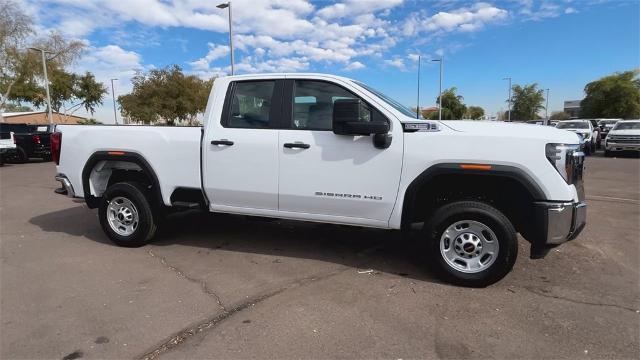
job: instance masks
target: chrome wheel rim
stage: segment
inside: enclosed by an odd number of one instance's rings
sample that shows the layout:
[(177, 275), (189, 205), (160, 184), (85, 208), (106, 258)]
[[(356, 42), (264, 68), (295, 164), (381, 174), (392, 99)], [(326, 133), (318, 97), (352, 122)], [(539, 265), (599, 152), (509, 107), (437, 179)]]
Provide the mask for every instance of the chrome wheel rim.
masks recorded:
[(107, 216), (109, 225), (113, 231), (122, 236), (128, 236), (134, 233), (139, 223), (139, 217), (138, 212), (134, 204), (129, 199), (122, 197), (114, 197), (109, 203), (107, 209)]
[(444, 259), (448, 265), (458, 271), (465, 273), (475, 273), (483, 271), (490, 267), (494, 263), (497, 258), (499, 250), (499, 244), (496, 235), (489, 227), (482, 223), (471, 220), (462, 220), (451, 224), (443, 233), (440, 240), (440, 251)]

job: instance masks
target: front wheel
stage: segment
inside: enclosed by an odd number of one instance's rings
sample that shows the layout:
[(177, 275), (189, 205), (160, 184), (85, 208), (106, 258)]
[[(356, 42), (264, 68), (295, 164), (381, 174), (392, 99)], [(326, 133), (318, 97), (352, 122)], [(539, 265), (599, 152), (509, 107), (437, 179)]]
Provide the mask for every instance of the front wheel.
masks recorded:
[(428, 254), (430, 258), (430, 263), (436, 272), (443, 280), (459, 285), (473, 287), (481, 287), (490, 285), (498, 281), (508, 274), (515, 262), (518, 249), (516, 231), (507, 217), (498, 210), (487, 204), (474, 201), (460, 201), (447, 204), (436, 210), (429, 220), (425, 222), (424, 235), (429, 245)]
[(156, 229), (156, 225), (151, 205), (145, 193), (145, 189), (141, 184), (130, 182), (121, 182), (112, 185), (106, 190), (102, 197), (99, 208), (99, 217), (101, 226), (110, 239), (117, 245), (127, 247), (138, 247), (147, 244), (154, 236)]

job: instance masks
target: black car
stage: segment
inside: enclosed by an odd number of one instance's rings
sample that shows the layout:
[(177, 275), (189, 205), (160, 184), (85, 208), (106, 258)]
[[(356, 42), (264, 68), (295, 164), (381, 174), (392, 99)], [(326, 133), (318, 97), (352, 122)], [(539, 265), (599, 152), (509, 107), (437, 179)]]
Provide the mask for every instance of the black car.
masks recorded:
[(46, 161), (51, 161), (51, 154), (50, 137), (54, 127), (50, 125), (10, 124), (6, 123), (0, 123), (0, 138), (7, 139), (11, 137), (11, 133), (14, 132), (14, 141), (16, 145), (15, 151), (6, 154), (6, 158), (21, 162), (26, 162), (30, 158), (40, 158)]

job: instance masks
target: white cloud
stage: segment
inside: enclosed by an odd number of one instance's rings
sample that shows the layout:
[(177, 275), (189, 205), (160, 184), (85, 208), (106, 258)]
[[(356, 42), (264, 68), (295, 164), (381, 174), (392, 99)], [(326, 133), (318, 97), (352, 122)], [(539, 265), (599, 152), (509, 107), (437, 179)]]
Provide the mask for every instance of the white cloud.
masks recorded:
[(567, 14), (572, 14), (577, 12), (577, 10), (572, 7), (569, 7), (565, 9), (564, 13)]
[[(116, 45), (108, 45), (101, 47), (93, 46), (89, 44), (84, 56), (73, 66), (72, 71), (78, 73), (83, 73), (86, 71), (93, 73), (98, 81), (104, 84), (108, 89), (108, 93), (104, 98), (104, 102), (102, 106), (98, 108), (94, 116), (99, 120), (108, 123), (113, 123), (113, 104), (111, 96), (111, 78), (118, 79), (114, 84), (115, 96), (129, 93), (132, 89), (131, 78), (139, 71), (149, 69), (142, 62), (141, 55), (133, 51), (126, 50)], [(76, 115), (87, 116), (92, 116), (83, 109), (76, 111)]]
[(189, 63), (194, 70), (205, 70), (209, 69), (211, 62), (217, 59), (227, 55), (230, 51), (230, 47), (227, 45), (223, 45), (208, 43), (209, 50), (205, 57), (199, 59), (195, 61)]
[(345, 67), (346, 72), (347, 71), (351, 71), (360, 69), (365, 68), (365, 65), (358, 61), (354, 61)]
[(470, 8), (463, 8), (448, 12), (439, 12), (427, 19), (422, 26), (424, 30), (432, 32), (441, 30), (448, 32), (456, 30), (463, 31), (475, 31), (482, 28), (485, 24), (499, 21), (507, 17), (508, 13), (506, 10), (498, 8), (486, 3), (478, 3)]
[(403, 3), (403, 0), (369, 0), (365, 1), (361, 0), (349, 0), (342, 3), (338, 3), (324, 7), (317, 12), (317, 16), (327, 19), (339, 18), (355, 14), (368, 13), (373, 13), (382, 10), (387, 10)]
[(393, 59), (390, 59), (384, 60), (384, 64), (391, 66), (404, 71), (406, 68), (404, 62), (405, 61), (401, 58), (397, 58)]

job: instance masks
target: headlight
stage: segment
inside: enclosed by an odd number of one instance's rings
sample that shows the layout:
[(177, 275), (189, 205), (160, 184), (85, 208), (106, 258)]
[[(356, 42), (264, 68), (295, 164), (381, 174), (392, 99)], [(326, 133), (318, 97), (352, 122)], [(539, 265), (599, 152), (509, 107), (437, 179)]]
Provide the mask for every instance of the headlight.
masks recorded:
[(548, 143), (545, 148), (546, 156), (549, 161), (556, 169), (565, 181), (570, 185), (573, 181), (573, 164), (571, 160), (575, 153), (579, 151), (579, 145), (567, 144)]

